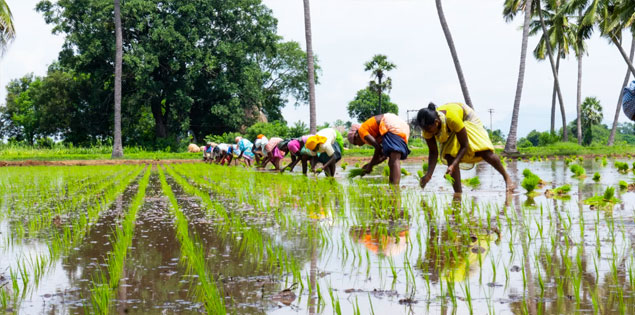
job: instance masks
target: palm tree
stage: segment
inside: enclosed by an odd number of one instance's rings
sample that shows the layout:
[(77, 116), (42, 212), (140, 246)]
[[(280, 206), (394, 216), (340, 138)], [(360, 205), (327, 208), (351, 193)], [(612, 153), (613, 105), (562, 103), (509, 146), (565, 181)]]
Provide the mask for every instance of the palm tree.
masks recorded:
[[(612, 146), (614, 143), (615, 135), (617, 127), (619, 117), (621, 109), (623, 95), (623, 91), (627, 84), (630, 78), (631, 73), (629, 69), (626, 70), (625, 78), (621, 87), (617, 103), (616, 110), (609, 138), (607, 144), (608, 146)], [(632, 63), (635, 56), (635, 33), (632, 39), (630, 53), (629, 58)]]
[[(564, 104), (557, 71), (556, 68), (556, 64), (553, 57), (553, 51), (550, 40), (545, 40), (544, 42), (546, 46), (547, 54), (549, 58), (553, 76), (554, 78), (554, 84), (556, 87), (556, 89), (558, 100), (561, 106), (561, 110), (563, 126), (563, 141), (566, 142), (568, 141), (568, 135), (566, 123), (566, 117), (563, 104)], [(547, 38), (549, 35), (543, 15), (541, 7), (541, 0), (536, 1), (537, 11), (540, 21), (541, 27), (543, 31), (543, 36)]]
[(602, 108), (599, 101), (594, 97), (587, 97), (582, 105), (582, 122), (578, 121), (578, 125), (582, 125), (584, 129), (584, 144), (586, 145), (591, 144), (592, 140), (592, 127), (601, 123), (602, 119), (603, 119)]
[(633, 1), (619, 0), (593, 0), (587, 8), (583, 16), (578, 35), (585, 39), (590, 37), (596, 24), (597, 24), (602, 36), (607, 37), (617, 48), (627, 65), (631, 73), (635, 75), (635, 67), (627, 54), (621, 44), (621, 35), (624, 28), (630, 27), (632, 31), (635, 31), (635, 23), (632, 22), (635, 18), (635, 4)]
[(470, 97), (465, 78), (463, 73), (452, 37), (446, 20), (443, 11), (441, 0), (436, 0), (437, 11), (442, 29), (444, 33), (447, 42), (452, 56), (456, 71), (459, 79), (462, 92), (464, 96), (465, 102), (473, 109), (473, 105)]
[(365, 63), (365, 71), (371, 71), (371, 77), (375, 78), (378, 81), (370, 81), (369, 84), (370, 89), (374, 91), (378, 94), (379, 98), (379, 106), (378, 110), (377, 115), (382, 114), (382, 94), (386, 91), (390, 91), (392, 87), (392, 82), (391, 78), (386, 76), (387, 72), (392, 70), (396, 68), (396, 65), (389, 61), (388, 62), (387, 56), (379, 54), (374, 56), (371, 60)]
[(519, 72), (515, 96), (511, 125), (504, 152), (511, 153), (517, 152), (517, 137), (518, 117), (524, 80), (526, 58), (528, 42), (529, 29), (531, 17), (531, 12), (532, 0), (506, 0), (503, 13), (507, 21), (512, 20), (517, 12), (518, 12), (522, 9), (525, 15), (524, 18), (522, 39)]
[[(543, 33), (538, 44), (534, 50), (534, 55), (538, 60), (542, 60), (546, 59), (547, 46), (546, 39), (549, 39), (551, 47), (557, 47), (557, 59), (555, 67), (556, 74), (559, 74), (560, 61), (569, 55), (570, 47), (573, 46), (575, 50), (576, 37), (576, 31), (575, 26), (569, 22), (569, 17), (565, 9), (569, 6), (564, 6), (561, 0), (551, 0), (547, 2), (546, 10), (543, 11), (543, 18), (547, 28), (546, 37), (540, 19), (532, 21), (530, 35), (534, 35), (539, 33)], [(557, 90), (556, 79), (554, 82), (552, 96), (551, 119), (551, 126), (550, 130), (553, 135), (555, 132), (555, 109), (557, 97)], [(564, 104), (560, 103), (561, 116), (565, 114)]]
[(122, 68), (122, 57), (123, 53), (122, 44), (122, 32), (120, 6), (120, 0), (114, 0), (114, 12), (115, 28), (116, 42), (115, 71), (114, 94), (114, 136), (112, 158), (119, 158), (123, 157), (123, 152), (121, 134), (121, 100), (122, 94), (121, 90)]
[(309, 0), (303, 0), (304, 6), (305, 35), (306, 40), (307, 58), (308, 70), (309, 92), (310, 118), (310, 131), (313, 135), (317, 132), (316, 117), (315, 89), (315, 79), (314, 60), (312, 46), (311, 17), (310, 19), (310, 5)]
[(0, 0), (0, 58), (4, 53), (8, 45), (15, 37), (15, 26), (14, 28), (12, 13), (5, 0)]

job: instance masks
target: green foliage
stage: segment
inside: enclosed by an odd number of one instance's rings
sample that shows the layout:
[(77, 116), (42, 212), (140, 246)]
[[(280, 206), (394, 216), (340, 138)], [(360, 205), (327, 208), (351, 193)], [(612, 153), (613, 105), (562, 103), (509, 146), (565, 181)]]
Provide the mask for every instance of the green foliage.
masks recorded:
[(226, 132), (221, 135), (210, 135), (205, 137), (205, 142), (215, 142), (220, 144), (221, 143), (233, 144), (235, 143), (235, 139), (237, 136), (241, 136), (243, 135), (237, 132)]
[(572, 173), (573, 171), (575, 177), (581, 178), (585, 176), (586, 172), (584, 168), (578, 164), (571, 164), (569, 168)]
[[(521, 138), (518, 144), (522, 143), (524, 145), (521, 147), (540, 146), (545, 146), (553, 144), (561, 140), (558, 135), (547, 132), (539, 132), (533, 129), (525, 138)], [(531, 145), (528, 144), (531, 143)]]
[[(375, 79), (369, 82), (368, 89), (373, 92), (378, 96), (378, 106), (375, 108), (374, 115), (376, 115), (388, 112), (387, 107), (384, 106), (384, 99), (383, 97), (384, 93), (389, 93), (392, 88), (392, 79), (387, 76), (387, 72), (396, 68), (396, 65), (389, 61), (386, 55), (377, 54), (373, 56), (371, 60), (365, 63), (365, 71), (371, 71), (371, 77)], [(373, 115), (372, 114), (365, 118), (366, 119)], [(363, 120), (358, 115), (358, 119)]]
[[(377, 114), (379, 99), (377, 94), (368, 88), (358, 91), (354, 100), (349, 103), (347, 108), (349, 116), (357, 121), (362, 122)], [(390, 97), (386, 94), (382, 94), (382, 113), (389, 113), (387, 112), (398, 114), (399, 110), (398, 106), (390, 101)]]
[(275, 137), (284, 138), (288, 137), (289, 129), (286, 124), (284, 124), (278, 121), (275, 121), (270, 123), (264, 122), (258, 122), (247, 128), (245, 132), (244, 137), (252, 141), (256, 139), (259, 134), (263, 134), (269, 138)]
[(517, 146), (520, 148), (528, 148), (533, 146), (532, 142), (525, 138), (521, 138), (518, 142)]
[[(286, 105), (288, 99), (296, 100), (295, 105), (304, 104), (308, 98), (306, 55), (297, 42), (285, 42), (276, 33), (276, 20), (269, 9), (258, 1), (246, 0), (227, 1), (205, 0), (195, 2), (182, 0), (169, 1), (157, 5), (156, 1), (139, 0), (121, 2), (124, 32), (124, 57), (122, 103), (122, 124), (124, 144), (135, 144), (147, 147), (177, 147), (187, 142), (188, 133), (201, 140), (206, 135), (241, 130), (264, 114), (270, 121), (282, 120), (280, 109)], [(37, 9), (56, 32), (65, 36), (65, 43), (60, 54), (57, 69), (74, 80), (65, 80), (55, 95), (50, 102), (67, 106), (63, 118), (72, 120), (59, 120), (65, 140), (78, 144), (92, 144), (97, 139), (110, 139), (112, 132), (112, 111), (114, 42), (113, 3), (101, 1), (54, 1), (44, 0), (37, 3)]]
[(310, 130), (306, 124), (305, 122), (301, 121), (296, 121), (293, 126), (288, 128), (288, 136), (291, 138), (298, 138), (303, 136), (309, 134)]
[(626, 181), (620, 180), (618, 184), (620, 189), (623, 190), (627, 189), (628, 187), (628, 183)]
[(405, 176), (408, 176), (412, 174), (404, 168), (401, 168), (401, 174)]
[(592, 126), (600, 124), (603, 118), (602, 108), (598, 99), (594, 97), (587, 97), (581, 105), (581, 111), (580, 115), (582, 120), (583, 139), (582, 143), (585, 145), (590, 145), (593, 141), (593, 130)]
[(423, 172), (427, 172), (429, 167), (429, 166), (428, 162), (423, 162), (422, 167)]
[(600, 172), (595, 172), (592, 178), (595, 182), (599, 182), (601, 177), (602, 176), (598, 173)]
[(486, 129), (488, 133), (489, 137), (493, 144), (504, 144), (506, 140), (505, 136), (502, 131), (498, 129), (493, 131), (489, 129), (486, 128)]

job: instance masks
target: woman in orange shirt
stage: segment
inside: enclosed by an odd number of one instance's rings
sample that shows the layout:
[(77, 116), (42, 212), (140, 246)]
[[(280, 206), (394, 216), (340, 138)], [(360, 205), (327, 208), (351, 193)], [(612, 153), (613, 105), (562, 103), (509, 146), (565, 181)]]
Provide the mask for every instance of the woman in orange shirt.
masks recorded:
[(396, 115), (391, 113), (386, 113), (374, 116), (367, 120), (362, 125), (356, 124), (352, 125), (347, 136), (349, 143), (360, 146), (366, 144), (373, 146), (375, 150), (371, 161), (362, 167), (366, 173), (370, 173), (375, 165), (379, 164), (388, 158), (389, 160), (390, 175), (389, 180), (391, 184), (399, 185), (401, 174), (400, 160), (405, 160), (410, 153), (410, 151), (407, 144), (410, 132), (410, 126)]

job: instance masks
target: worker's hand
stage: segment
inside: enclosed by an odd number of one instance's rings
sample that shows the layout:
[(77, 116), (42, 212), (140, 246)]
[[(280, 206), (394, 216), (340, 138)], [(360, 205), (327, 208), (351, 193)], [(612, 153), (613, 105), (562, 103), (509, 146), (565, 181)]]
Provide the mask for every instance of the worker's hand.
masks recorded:
[(431, 179), (431, 175), (427, 174), (421, 178), (420, 181), (420, 186), (423, 190), (427, 184)]
[(368, 174), (372, 172), (372, 168), (373, 168), (370, 164), (370, 163), (363, 165), (362, 168), (364, 170), (364, 174)]
[(454, 171), (455, 166), (456, 165), (453, 164), (449, 165), (447, 171), (446, 169), (446, 174), (452, 175), (453, 170)]

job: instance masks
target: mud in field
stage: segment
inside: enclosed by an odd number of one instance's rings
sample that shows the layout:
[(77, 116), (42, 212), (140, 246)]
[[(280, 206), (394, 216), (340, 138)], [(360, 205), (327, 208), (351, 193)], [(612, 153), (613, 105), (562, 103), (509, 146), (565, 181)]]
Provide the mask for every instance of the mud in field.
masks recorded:
[[(48, 313), (93, 313), (94, 284), (100, 281), (97, 270), (106, 271), (114, 264), (107, 256), (117, 240), (116, 233), (136, 194), (143, 171), (152, 171), (123, 264), (123, 274), (113, 287), (108, 310), (112, 313), (191, 313), (210, 312), (206, 302), (214, 297), (201, 291), (201, 272), (214, 281), (227, 312), (241, 314), (366, 314), (487, 313), (512, 314), (575, 313), (631, 313), (635, 306), (635, 185), (619, 189), (619, 182), (635, 183), (634, 171), (619, 172), (610, 158), (604, 166), (601, 159), (590, 158), (571, 162), (585, 167), (586, 177), (576, 178), (565, 161), (508, 162), (507, 168), (517, 187), (515, 194), (506, 194), (502, 177), (486, 163), (461, 173), (464, 180), (478, 176), (480, 184), (474, 187), (465, 186), (462, 196), (455, 196), (443, 176), (446, 166), (439, 166), (425, 190), (419, 189), (417, 173), (422, 163), (402, 164), (411, 175), (403, 176), (399, 189), (390, 188), (380, 166), (374, 173), (352, 181), (340, 167), (335, 180), (298, 174), (281, 174), (202, 164), (164, 164), (142, 170), (133, 166), (93, 166), (98, 173), (84, 181), (85, 188), (71, 189), (82, 173), (71, 167), (50, 169), (50, 178), (21, 179), (24, 168), (1, 168), (0, 235), (0, 289), (0, 309), (21, 314)], [(78, 213), (97, 200), (71, 197), (125, 183), (127, 176), (136, 176), (120, 195), (100, 193), (111, 202), (101, 211), (88, 216), (88, 224), (83, 224)], [(39, 222), (36, 214), (45, 212), (37, 194), (76, 202), (60, 203), (68, 207), (45, 215), (53, 221)], [(521, 187), (523, 169), (529, 169), (543, 180), (532, 196)], [(587, 199), (604, 194), (607, 187), (615, 187), (614, 204), (588, 205)], [(176, 197), (177, 210), (172, 207), (160, 183), (158, 169), (165, 173), (166, 184)], [(570, 184), (570, 192), (554, 197), (545, 191)], [(192, 261), (203, 262), (204, 272), (192, 265)], [(185, 256), (185, 252), (195, 253), (200, 260)], [(24, 192), (14, 191), (23, 184)], [(174, 217), (178, 210), (184, 217)]]

